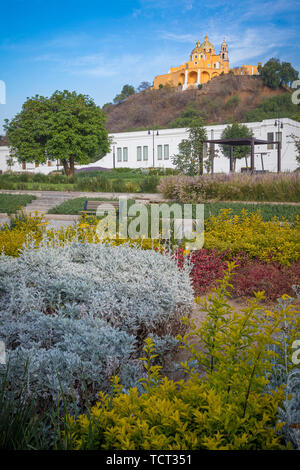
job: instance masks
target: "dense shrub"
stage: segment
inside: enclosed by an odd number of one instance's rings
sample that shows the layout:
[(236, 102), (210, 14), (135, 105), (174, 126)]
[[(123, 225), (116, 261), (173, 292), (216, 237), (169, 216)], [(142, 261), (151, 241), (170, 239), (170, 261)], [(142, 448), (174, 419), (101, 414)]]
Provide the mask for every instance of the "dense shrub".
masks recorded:
[(205, 249), (194, 251), (187, 255), (186, 253), (181, 247), (176, 253), (176, 258), (180, 267), (182, 265), (186, 257), (187, 256), (192, 264), (192, 268), (190, 274), (195, 295), (202, 295), (212, 288), (215, 284), (217, 280), (222, 278), (227, 265), (226, 257), (226, 253), (219, 253), (215, 250), (209, 251)]
[[(1, 323), (3, 327), (0, 337), (5, 342), (8, 359), (8, 371), (6, 379), (10, 389), (16, 392), (25, 386), (24, 391), (24, 398), (34, 394), (35, 399), (52, 400), (56, 401), (62, 390), (67, 398), (75, 394), (77, 402), (82, 401), (84, 397), (84, 389), (86, 385), (93, 397), (98, 388), (109, 391), (109, 377), (117, 371), (123, 378), (124, 386), (133, 386), (141, 374), (141, 369), (132, 357), (134, 350), (135, 338), (123, 331), (109, 326), (104, 321), (89, 317), (76, 320), (55, 316), (45, 315), (37, 310), (28, 313), (24, 313), (20, 316), (13, 315), (8, 311), (1, 313)], [(0, 367), (0, 380), (5, 371), (4, 366)]]
[[(281, 305), (278, 310), (264, 312), (259, 305), (262, 295), (257, 293), (256, 299), (241, 311), (237, 312), (227, 302), (233, 263), (220, 285), (208, 299), (199, 303), (207, 317), (199, 327), (187, 320), (191, 331), (180, 339), (191, 354), (193, 366), (184, 363), (189, 381), (174, 382), (160, 376), (158, 366), (152, 366), (154, 346), (150, 339), (146, 340), (143, 360), (148, 376), (142, 381), (146, 392), (140, 395), (135, 387), (125, 395), (116, 378), (113, 385), (114, 399), (100, 392), (98, 404), (76, 419), (66, 416), (63, 440), (65, 447), (77, 449), (106, 449), (131, 450), (135, 449), (168, 450), (193, 450), (197, 449), (222, 450), (277, 450), (291, 447), (288, 438), (285, 442), (280, 432), (284, 424), (278, 421), (278, 407), (282, 405), (284, 397), (282, 389), (265, 390), (272, 373), (276, 354), (273, 350), (283, 321), (287, 331), (292, 327), (299, 332), (299, 322), (295, 322), (295, 311), (292, 305)], [(286, 350), (290, 352), (291, 344), (285, 343)]]
[[(37, 248), (34, 243), (30, 244), (15, 258), (1, 254), (0, 259), (0, 339), (5, 341), (10, 365), (9, 376), (11, 387), (17, 390), (19, 382), (26, 381), (29, 391), (39, 396), (55, 398), (60, 392), (60, 386), (68, 394), (73, 386), (78, 394), (82, 394), (82, 383), (84, 376), (90, 389), (108, 389), (108, 377), (118, 369), (126, 387), (135, 384), (140, 372), (134, 361), (139, 356), (144, 338), (149, 335), (157, 338), (160, 355), (159, 361), (165, 365), (177, 342), (174, 337), (181, 327), (180, 318), (191, 308), (193, 297), (188, 265), (179, 270), (175, 261), (171, 257), (152, 250), (142, 250), (137, 247), (117, 246), (79, 242), (62, 243), (54, 239), (50, 242), (46, 237)], [(24, 373), (28, 361), (28, 371)]]
[(152, 250), (142, 250), (124, 245), (119, 247), (88, 243), (73, 243), (63, 246), (48, 246), (45, 241), (37, 248), (29, 246), (15, 259), (4, 256), (0, 257), (1, 287), (0, 307), (4, 311), (8, 311), (13, 315), (19, 315), (34, 310), (50, 315), (57, 315), (72, 318), (81, 318), (87, 315), (105, 320), (111, 325), (139, 335), (140, 340), (150, 333), (168, 334), (174, 332), (182, 314), (192, 302), (192, 290), (187, 267), (179, 270), (171, 257)]
[(22, 250), (25, 243), (33, 239), (37, 243), (41, 240), (47, 223), (44, 218), (36, 214), (28, 215), (21, 211), (14, 216), (10, 217), (9, 222), (3, 225), (0, 230), (0, 252), (12, 256), (18, 256)]
[(152, 175), (143, 178), (140, 183), (140, 188), (141, 192), (149, 192), (154, 193), (158, 190), (156, 189), (159, 182), (159, 176), (157, 175)]
[(268, 263), (256, 260), (250, 260), (244, 264), (246, 265), (236, 268), (236, 274), (232, 280), (233, 289), (232, 290), (232, 294), (234, 297), (239, 296), (252, 296), (254, 291), (264, 291), (266, 299), (271, 300), (275, 300), (283, 295), (283, 294), (294, 295), (292, 285), (300, 285), (300, 261), (292, 263), (289, 267), (281, 265), (277, 263)]
[(282, 173), (280, 174), (250, 175), (234, 174), (224, 174), (206, 175), (193, 177), (182, 175), (162, 178), (158, 187), (158, 191), (162, 193), (166, 198), (182, 202), (203, 202), (210, 199), (240, 201), (267, 201), (300, 202), (300, 175), (296, 173)]
[(267, 261), (276, 261), (288, 265), (292, 262), (300, 259), (300, 219), (296, 217), (296, 223), (292, 225), (286, 222), (282, 222), (277, 219), (267, 222), (263, 221), (260, 214), (248, 214), (247, 211), (242, 211), (241, 215), (236, 215), (232, 216), (230, 210), (223, 210), (219, 216), (208, 219), (205, 225), (205, 242), (204, 247), (208, 249), (216, 249), (219, 251), (224, 251), (229, 250), (233, 256), (244, 251), (250, 258), (256, 258)]

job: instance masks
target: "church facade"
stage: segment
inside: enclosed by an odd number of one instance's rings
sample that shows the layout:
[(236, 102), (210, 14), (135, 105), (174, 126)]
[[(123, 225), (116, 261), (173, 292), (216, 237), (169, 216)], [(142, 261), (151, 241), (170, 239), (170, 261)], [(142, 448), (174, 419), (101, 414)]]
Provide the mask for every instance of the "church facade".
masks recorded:
[(205, 39), (201, 45), (198, 40), (190, 55), (189, 61), (177, 67), (170, 68), (169, 73), (155, 77), (152, 88), (157, 89), (164, 85), (181, 86), (183, 90), (201, 85), (222, 74), (226, 74), (231, 72), (236, 75), (258, 75), (258, 65), (243, 65), (237, 68), (229, 69), (229, 62), (228, 47), (224, 39), (219, 54), (217, 54), (213, 45), (209, 40), (207, 35)]

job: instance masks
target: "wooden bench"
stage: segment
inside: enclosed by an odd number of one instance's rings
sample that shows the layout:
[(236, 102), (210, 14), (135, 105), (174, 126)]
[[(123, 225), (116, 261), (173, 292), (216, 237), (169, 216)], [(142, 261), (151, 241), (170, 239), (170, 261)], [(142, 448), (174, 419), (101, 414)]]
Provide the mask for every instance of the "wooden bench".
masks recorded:
[(80, 212), (82, 213), (91, 214), (96, 214), (97, 210), (99, 206), (101, 207), (101, 211), (103, 211), (104, 216), (104, 212), (110, 210), (112, 206), (117, 209), (117, 213), (119, 210), (119, 201), (113, 201), (87, 200), (85, 201), (84, 210)]

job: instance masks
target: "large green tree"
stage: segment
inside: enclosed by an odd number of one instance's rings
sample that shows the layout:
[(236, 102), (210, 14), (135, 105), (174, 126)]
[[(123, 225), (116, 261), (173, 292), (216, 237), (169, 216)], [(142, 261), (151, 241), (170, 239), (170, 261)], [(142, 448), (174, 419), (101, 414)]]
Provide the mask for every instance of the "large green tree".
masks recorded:
[(298, 79), (298, 72), (294, 69), (290, 63), (286, 62), (281, 63), (279, 59), (271, 58), (265, 63), (263, 67), (259, 67), (259, 72), (262, 78), (264, 84), (272, 88), (277, 88), (281, 85), (286, 85), (290, 86), (293, 81)]
[(6, 134), (9, 140), (11, 148), (11, 155), (21, 162), (32, 162), (43, 164), (50, 160), (60, 160), (67, 176), (73, 176), (75, 164), (87, 164), (104, 156), (110, 149), (110, 140), (105, 125), (106, 115), (94, 102), (89, 96), (66, 91), (57, 91), (49, 98), (37, 95), (28, 99), (23, 105), (22, 110), (11, 121), (7, 120), (5, 124)]
[(179, 154), (172, 156), (172, 161), (176, 168), (177, 169), (186, 174), (191, 175), (199, 174), (202, 175), (204, 166), (204, 142), (207, 138), (206, 130), (204, 126), (205, 122), (202, 118), (196, 118), (191, 124), (188, 130), (189, 138), (182, 140), (179, 144)]
[[(227, 126), (222, 133), (221, 139), (229, 139), (248, 138), (252, 137), (254, 132), (245, 125), (235, 122), (232, 124)], [(245, 146), (233, 146), (233, 172), (236, 168), (236, 160), (239, 159), (245, 158), (246, 164), (247, 167), (247, 157), (250, 153), (251, 149), (248, 145)], [(230, 157), (230, 145), (222, 145), (221, 147), (224, 155), (228, 158)]]

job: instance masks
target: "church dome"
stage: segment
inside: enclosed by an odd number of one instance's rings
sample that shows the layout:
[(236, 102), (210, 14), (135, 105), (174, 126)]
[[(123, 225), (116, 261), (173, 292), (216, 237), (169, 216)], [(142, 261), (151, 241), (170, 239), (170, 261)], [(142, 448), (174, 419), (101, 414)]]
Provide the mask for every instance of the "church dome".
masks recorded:
[(201, 53), (202, 51), (201, 46), (199, 41), (197, 41), (196, 46), (192, 51), (191, 53), (191, 57), (194, 53)]
[(211, 42), (208, 40), (208, 36), (206, 34), (204, 42), (200, 46), (203, 52), (208, 53), (215, 54), (215, 49)]

